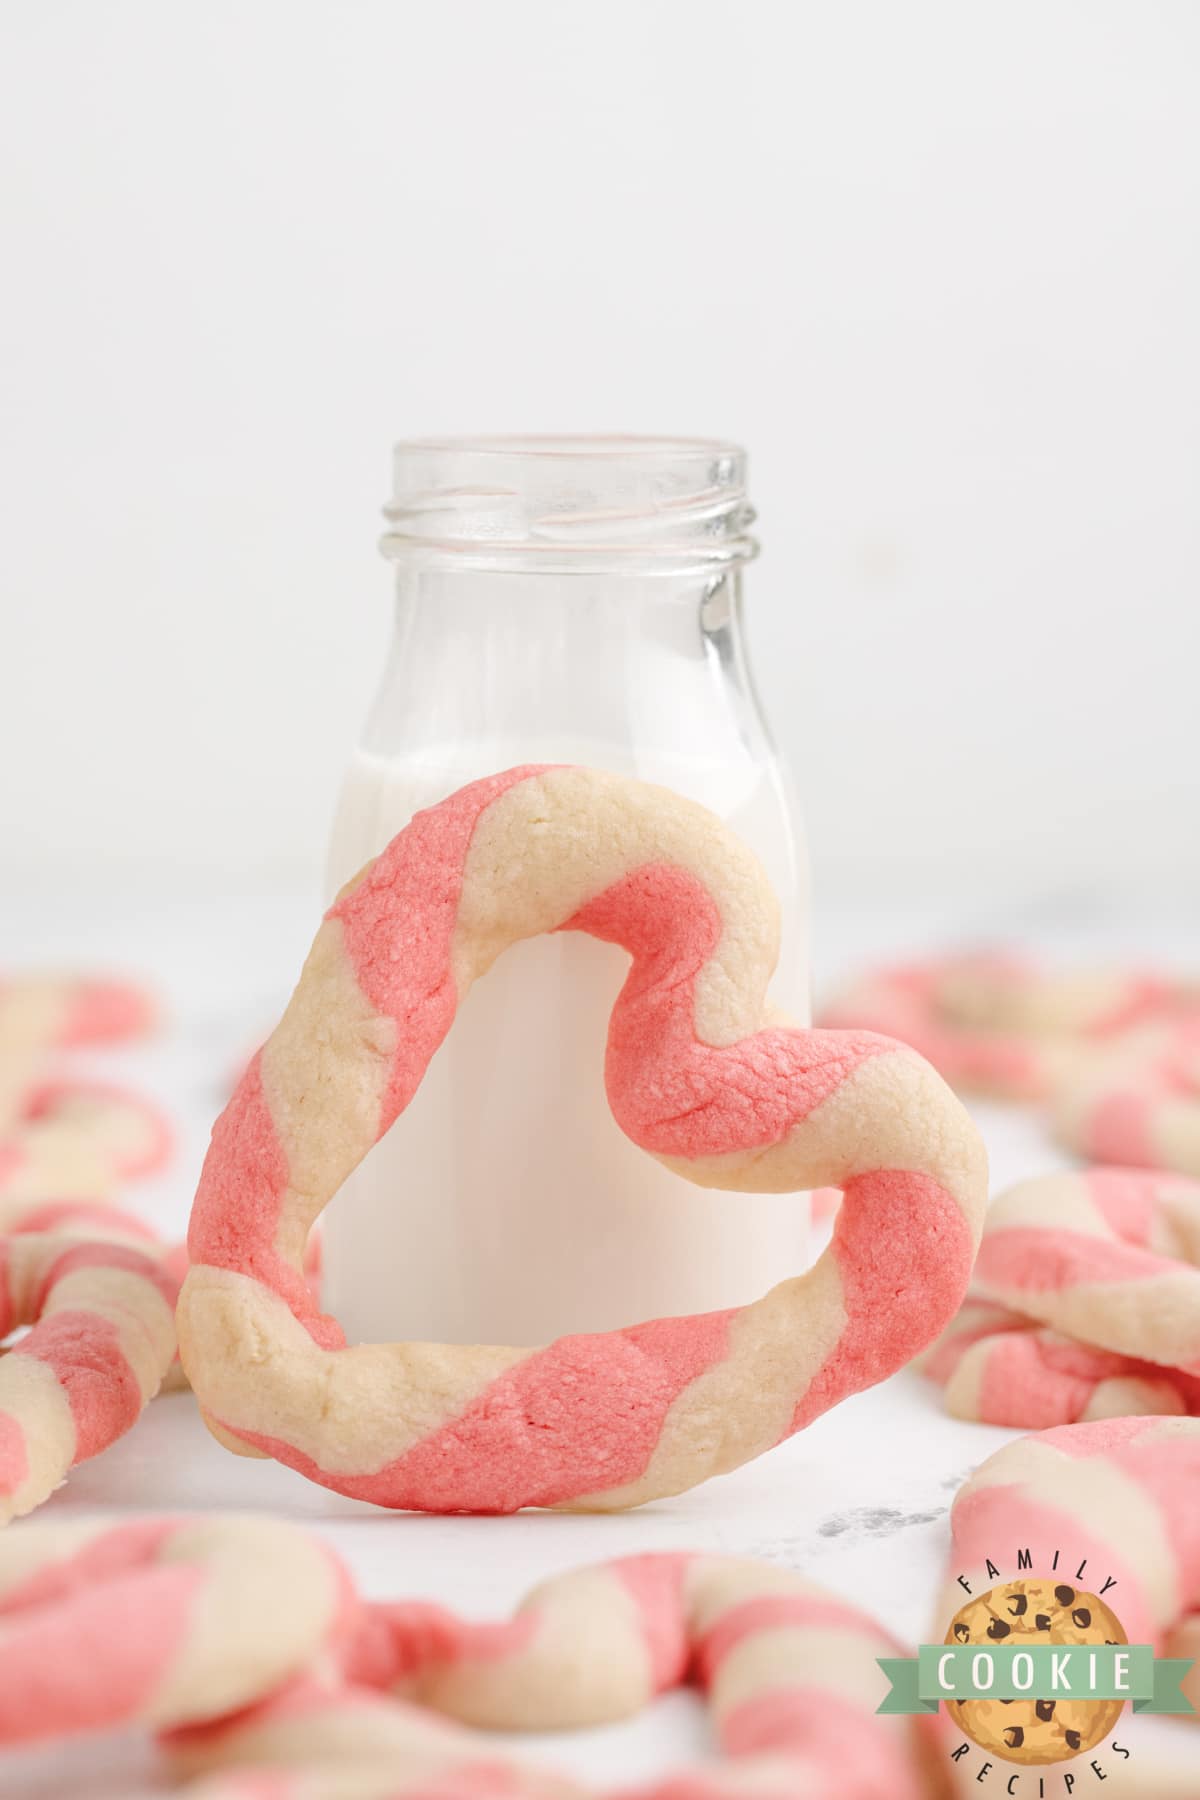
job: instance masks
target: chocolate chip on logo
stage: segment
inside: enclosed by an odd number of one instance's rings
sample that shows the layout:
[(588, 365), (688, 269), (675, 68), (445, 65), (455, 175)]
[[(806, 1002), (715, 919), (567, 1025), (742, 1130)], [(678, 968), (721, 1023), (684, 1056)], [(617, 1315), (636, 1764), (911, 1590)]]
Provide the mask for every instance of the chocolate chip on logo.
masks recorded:
[(1043, 1722), (1048, 1722), (1053, 1718), (1056, 1704), (1055, 1700), (1038, 1699), (1035, 1704), (1035, 1710), (1038, 1719)]
[(969, 1641), (970, 1634), (969, 1628), (965, 1623), (957, 1622), (954, 1626), (954, 1636), (958, 1642), (963, 1643)]
[(1050, 1630), (1051, 1624), (1051, 1620), (1049, 1615), (1042, 1613), (1035, 1615), (1035, 1629), (1041, 1632), (1046, 1632)]
[(1012, 1749), (1019, 1749), (1024, 1744), (1024, 1729), (1018, 1725), (1004, 1729), (1003, 1735), (1005, 1743)]
[(1090, 1626), (1092, 1616), (1089, 1609), (1081, 1607), (1072, 1610), (1072, 1619), (1077, 1627), (1084, 1629)]
[(1009, 1610), (1012, 1617), (1021, 1617), (1025, 1615), (1028, 1605), (1028, 1597), (1022, 1593), (1016, 1593), (1011, 1596)]
[(992, 1619), (988, 1625), (986, 1635), (990, 1640), (999, 1641), (1009, 1637), (1012, 1628), (1004, 1621), (999, 1619)]
[(1065, 1737), (1068, 1747), (1073, 1750), (1078, 1750), (1081, 1745), (1081, 1733), (1077, 1730), (1068, 1729), (1065, 1733)]
[(1071, 1605), (1075, 1598), (1075, 1589), (1065, 1585), (1060, 1585), (1055, 1588), (1055, 1597), (1062, 1606), (1066, 1607)]

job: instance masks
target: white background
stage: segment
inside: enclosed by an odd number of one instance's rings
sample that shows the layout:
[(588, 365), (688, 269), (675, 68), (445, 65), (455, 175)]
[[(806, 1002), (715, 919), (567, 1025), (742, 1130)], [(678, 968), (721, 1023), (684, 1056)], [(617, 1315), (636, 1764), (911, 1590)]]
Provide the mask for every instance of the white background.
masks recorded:
[(766, 555), (750, 575), (750, 626), (762, 690), (808, 807), (819, 890), (826, 898), (939, 894), (1044, 906), (1193, 898), (1200, 890), (1196, 739), (1200, 313), (1200, 8), (1184, 0), (933, 0), (717, 5), (714, 0), (458, 3), (7, 0), (0, 58), (0, 459), (2, 654), (0, 853), (9, 880), (125, 881), (152, 871), (199, 882), (316, 881), (339, 774), (374, 682), (387, 633), (389, 574), (374, 553), (393, 437), (442, 431), (610, 429), (733, 435), (748, 443)]

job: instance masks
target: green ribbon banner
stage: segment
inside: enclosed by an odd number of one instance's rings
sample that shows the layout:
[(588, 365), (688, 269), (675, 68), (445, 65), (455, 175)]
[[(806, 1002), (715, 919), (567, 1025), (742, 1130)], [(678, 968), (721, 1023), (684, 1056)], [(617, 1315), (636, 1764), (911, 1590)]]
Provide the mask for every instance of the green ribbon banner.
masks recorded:
[(1193, 1666), (1191, 1659), (1156, 1659), (1150, 1645), (1060, 1645), (1039, 1643), (1030, 1646), (962, 1644), (920, 1645), (917, 1658), (877, 1658), (892, 1686), (877, 1711), (881, 1714), (934, 1714), (942, 1701), (985, 1698), (1014, 1699), (1130, 1700), (1136, 1713), (1194, 1713), (1179, 1684)]

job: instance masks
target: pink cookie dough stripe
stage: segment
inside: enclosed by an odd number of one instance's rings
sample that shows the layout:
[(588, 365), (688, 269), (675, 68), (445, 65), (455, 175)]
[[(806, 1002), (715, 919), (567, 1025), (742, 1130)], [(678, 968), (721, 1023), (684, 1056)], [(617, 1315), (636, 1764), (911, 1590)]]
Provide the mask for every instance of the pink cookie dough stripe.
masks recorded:
[(1084, 1152), (1098, 1162), (1148, 1166), (1158, 1161), (1153, 1140), (1153, 1117), (1155, 1102), (1147, 1092), (1123, 1091), (1103, 1094), (1094, 1104), (1084, 1130)]
[(867, 1032), (813, 1034), (785, 1028), (764, 1030), (724, 1049), (704, 1044), (695, 1037), (694, 998), (696, 977), (711, 957), (721, 937), (721, 918), (707, 889), (693, 874), (673, 864), (646, 864), (626, 875), (578, 911), (564, 926), (625, 947), (635, 961), (611, 1015), (604, 1073), (611, 1110), (633, 1142), (654, 1154), (696, 1158), (776, 1145), (865, 1060), (895, 1047)]
[(978, 1416), (982, 1423), (1041, 1430), (1072, 1423), (1082, 1417), (1098, 1383), (1119, 1376), (1147, 1376), (1162, 1381), (1164, 1369), (1066, 1339), (1048, 1343), (1044, 1333), (1030, 1330), (996, 1337), (989, 1346), (980, 1389)]
[(397, 1021), (398, 1042), (383, 1103), (380, 1135), (412, 1099), (430, 1059), (454, 1020), (457, 998), (451, 967), (451, 951), (461, 896), (465, 858), (480, 815), (512, 787), (546, 772), (549, 765), (526, 765), (474, 782), (435, 808), (419, 812), (382, 853), (352, 894), (334, 904), (325, 917), (342, 921), (344, 946), (360, 988), (375, 1010)]
[(635, 1602), (644, 1647), (647, 1653), (653, 1694), (663, 1692), (679, 1684), (685, 1677), (690, 1657), (684, 1601), (684, 1582), (695, 1559), (690, 1554), (656, 1554), (623, 1559), (611, 1565), (611, 1572)]
[(225, 1776), (218, 1787), (206, 1792), (219, 1796), (219, 1800), (294, 1800), (301, 1791), (300, 1782), (303, 1778), (284, 1772), (251, 1770), (246, 1772), (235, 1771)]
[(101, 1317), (83, 1310), (65, 1309), (41, 1320), (9, 1353), (15, 1356), (28, 1356), (48, 1366), (67, 1397), (75, 1429), (76, 1440), (73, 1463), (89, 1459), (129, 1430), (143, 1410), (144, 1398), (135, 1372), (125, 1357), (117, 1327)]
[(1118, 1036), (1142, 1020), (1160, 1012), (1170, 1003), (1171, 991), (1167, 984), (1153, 977), (1133, 977), (1129, 980), (1127, 993), (1113, 1004), (1109, 1012), (1092, 1021), (1086, 1029), (1086, 1036), (1099, 1038)]
[(136, 1718), (156, 1691), (171, 1660), (187, 1635), (192, 1609), (205, 1577), (200, 1566), (178, 1564), (138, 1569), (73, 1593), (65, 1602), (23, 1620), (19, 1631), (0, 1639), (0, 1743), (14, 1744), (114, 1725)]
[(149, 1565), (180, 1528), (192, 1521), (178, 1515), (138, 1520), (105, 1531), (86, 1541), (77, 1550), (44, 1563), (0, 1595), (0, 1617), (8, 1619), (24, 1610), (65, 1601), (76, 1593)]
[(790, 1627), (855, 1632), (874, 1643), (890, 1642), (876, 1622), (849, 1605), (820, 1594), (783, 1593), (762, 1595), (735, 1605), (720, 1617), (693, 1649), (697, 1676), (706, 1687), (712, 1681), (731, 1652), (759, 1633)]
[[(788, 1754), (802, 1758), (806, 1773), (823, 1777), (815, 1792), (884, 1800), (914, 1800), (919, 1791), (914, 1773), (905, 1768), (895, 1730), (878, 1722), (870, 1712), (838, 1696), (835, 1692), (815, 1682), (801, 1686), (780, 1686), (748, 1699), (726, 1716), (721, 1725), (721, 1746), (729, 1757)], [(881, 1697), (886, 1685), (881, 1674)]]
[(343, 1494), (395, 1508), (453, 1512), (506, 1513), (524, 1506), (552, 1506), (585, 1494), (624, 1485), (642, 1475), (657, 1445), (667, 1412), (689, 1383), (726, 1355), (731, 1311), (660, 1321), (613, 1333), (565, 1338), (525, 1358), (485, 1387), (465, 1411), (381, 1469), (361, 1476), (328, 1475), (309, 1457), (276, 1438), (228, 1425), (240, 1439)]
[[(982, 1301), (971, 1295), (958, 1316), (933, 1348), (923, 1356), (920, 1366), (923, 1373), (937, 1385), (946, 1385), (968, 1350), (985, 1339), (998, 1339), (1010, 1333), (1028, 1333), (1034, 1325), (1028, 1316), (996, 1304)], [(964, 1314), (969, 1310), (972, 1315), (972, 1324), (966, 1324)]]
[(1179, 1568), (1181, 1614), (1200, 1608), (1200, 1434), (1181, 1435), (1164, 1429), (1161, 1422), (1153, 1418), (1128, 1418), (1093, 1422), (1076, 1428), (1074, 1433), (1048, 1433), (1045, 1440), (1072, 1457), (1103, 1455), (1145, 1489), (1159, 1509)]
[(835, 1220), (832, 1243), (839, 1270), (847, 1322), (834, 1349), (798, 1402), (789, 1431), (799, 1430), (839, 1400), (866, 1387), (907, 1362), (929, 1341), (931, 1319), (951, 1319), (969, 1277), (974, 1253), (971, 1230), (956, 1199), (931, 1178), (917, 1173), (882, 1170), (854, 1177), (846, 1186), (846, 1199)]
[(15, 1301), (11, 1284), (11, 1251), (7, 1238), (0, 1235), (0, 1342), (7, 1336), (19, 1322), (16, 1313)]
[(427, 1670), (471, 1663), (491, 1663), (518, 1656), (530, 1646), (540, 1629), (540, 1614), (530, 1606), (506, 1621), (477, 1623), (464, 1620), (434, 1602), (403, 1601), (370, 1605), (342, 1650), (340, 1661), (341, 1672), (350, 1684), (385, 1690), (407, 1682)]
[(190, 1219), (187, 1242), (190, 1263), (242, 1271), (280, 1296), (318, 1344), (329, 1350), (344, 1347), (344, 1334), (335, 1321), (320, 1314), (307, 1279), (280, 1255), (275, 1246), (281, 1205), (289, 1180), (288, 1163), (263, 1092), (260, 1051), (250, 1062), (235, 1093), (216, 1122)]
[(115, 1041), (138, 1036), (150, 1030), (155, 1022), (155, 1007), (148, 995), (130, 984), (95, 980), (76, 984), (57, 1040), (66, 1047), (92, 1042)]
[(1059, 1228), (1012, 1226), (984, 1233), (976, 1266), (976, 1279), (984, 1284), (1017, 1294), (1053, 1293), (1078, 1286), (1152, 1280), (1159, 1276), (1179, 1274), (1181, 1264), (1132, 1245)]
[(106, 1229), (142, 1238), (149, 1242), (156, 1242), (156, 1235), (151, 1227), (135, 1215), (115, 1206), (99, 1201), (66, 1199), (41, 1201), (20, 1214), (19, 1221), (6, 1227), (8, 1235), (19, 1235), (73, 1228), (81, 1232), (89, 1230), (97, 1232)]
[[(1086, 1563), (1079, 1585), (1113, 1579), (1111, 1599), (1131, 1642), (1155, 1642), (1157, 1636), (1139, 1574), (1122, 1547), (1094, 1534), (1077, 1512), (1065, 1512), (1039, 1499), (1029, 1483), (988, 1485), (963, 1494), (954, 1505), (952, 1521), (956, 1570), (984, 1569), (990, 1557), (1011, 1556), (1014, 1571), (1019, 1550), (1030, 1550), (1033, 1578), (1060, 1572), (1065, 1580), (1075, 1583), (1077, 1571)], [(1042, 1443), (1054, 1439), (1054, 1431), (1041, 1434)], [(1063, 1430), (1088, 1431), (1091, 1426), (1071, 1426)]]
[(7, 1413), (0, 1412), (0, 1494), (11, 1494), (16, 1492), (27, 1478), (29, 1471), (27, 1444), (25, 1431), (21, 1421)]
[(1092, 1422), (1073, 1428), (1063, 1428), (1042, 1434), (1039, 1441), (1074, 1459), (1127, 1451), (1141, 1438), (1159, 1429), (1154, 1418), (1129, 1417)]
[(1165, 1183), (1161, 1173), (1147, 1169), (1096, 1167), (1085, 1172), (1084, 1177), (1092, 1202), (1116, 1236), (1128, 1244), (1143, 1247), (1148, 1245)]

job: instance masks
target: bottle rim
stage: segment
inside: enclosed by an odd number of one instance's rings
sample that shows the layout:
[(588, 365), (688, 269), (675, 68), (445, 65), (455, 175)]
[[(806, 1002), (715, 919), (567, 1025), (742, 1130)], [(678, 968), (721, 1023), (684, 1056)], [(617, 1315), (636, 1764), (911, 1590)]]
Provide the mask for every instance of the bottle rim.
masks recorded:
[(393, 453), (393, 492), (384, 512), (389, 526), (380, 547), (389, 560), (469, 567), (559, 569), (567, 573), (617, 568), (646, 573), (680, 573), (710, 566), (722, 568), (751, 559), (758, 547), (748, 530), (755, 516), (746, 496), (746, 451), (730, 440), (669, 436), (571, 434), (417, 438), (397, 443)]

